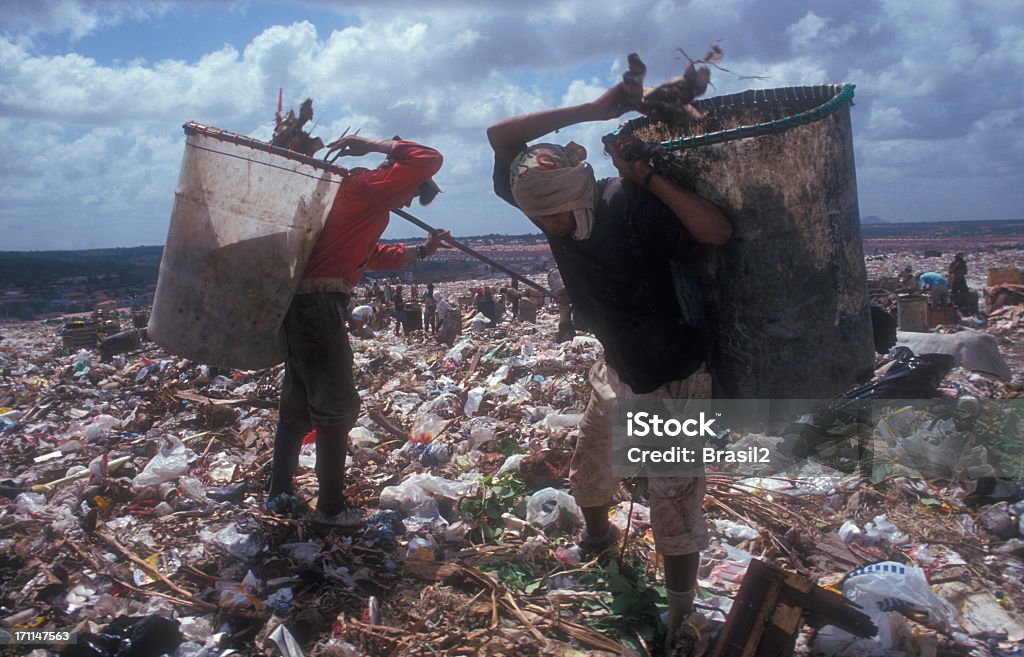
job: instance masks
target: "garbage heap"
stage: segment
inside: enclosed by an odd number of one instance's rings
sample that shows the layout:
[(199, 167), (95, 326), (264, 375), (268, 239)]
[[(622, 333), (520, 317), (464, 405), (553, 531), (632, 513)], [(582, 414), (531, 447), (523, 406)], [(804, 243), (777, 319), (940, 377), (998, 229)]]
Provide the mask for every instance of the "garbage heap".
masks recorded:
[[(582, 561), (574, 543), (582, 518), (567, 489), (566, 469), (588, 393), (587, 371), (601, 354), (599, 342), (585, 334), (557, 344), (557, 308), (543, 307), (533, 324), (506, 319), (493, 328), (466, 317), (466, 331), (450, 348), (419, 332), (401, 338), (384, 329), (374, 339), (353, 339), (363, 413), (351, 436), (350, 499), (366, 507), (366, 526), (354, 532), (319, 532), (302, 514), (280, 515), (263, 511), (282, 367), (253, 371), (217, 370), (169, 355), (149, 343), (104, 362), (96, 350), (67, 351), (49, 325), (37, 322), (5, 324), (0, 349), (0, 446), (0, 623), (6, 628), (77, 630), (83, 655), (115, 655), (129, 643), (148, 641), (153, 655), (583, 655), (656, 654), (665, 602), (642, 484), (625, 481), (611, 518), (626, 537), (620, 548), (600, 559)], [(973, 399), (952, 404), (977, 422), (927, 409), (892, 409), (868, 430), (875, 467), (865, 469), (855, 458), (804, 462), (778, 477), (711, 472), (705, 505), (715, 542), (702, 556), (697, 604), (706, 629), (687, 654), (708, 654), (751, 560), (757, 559), (813, 579), (862, 605), (880, 630), (873, 639), (857, 639), (829, 626), (800, 630), (798, 655), (1017, 655), (1024, 637), (1021, 407), (993, 401), (981, 384), (971, 383)], [(785, 436), (757, 433), (724, 437), (724, 449), (779, 448)], [(299, 497), (315, 500), (315, 440), (303, 449)], [(842, 455), (853, 446), (844, 427), (833, 427), (829, 448)], [(458, 299), (478, 282), (439, 286), (445, 296)], [(49, 656), (64, 648), (51, 644), (8, 648)], [(939, 390), (947, 399), (965, 394), (960, 383)], [(977, 476), (979, 472), (998, 458), (999, 476)], [(972, 436), (981, 427), (990, 432), (983, 450)]]

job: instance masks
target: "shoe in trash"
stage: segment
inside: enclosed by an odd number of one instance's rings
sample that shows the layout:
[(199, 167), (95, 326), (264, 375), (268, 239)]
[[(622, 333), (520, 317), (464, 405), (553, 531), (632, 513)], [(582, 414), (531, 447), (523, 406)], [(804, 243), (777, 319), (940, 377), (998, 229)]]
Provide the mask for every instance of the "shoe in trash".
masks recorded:
[(311, 515), (311, 522), (315, 525), (324, 527), (341, 528), (357, 528), (363, 525), (363, 517), (362, 510), (356, 507), (346, 506), (340, 512), (329, 515), (318, 509)]
[(303, 505), (299, 499), (291, 493), (283, 492), (267, 499), (264, 503), (264, 508), (267, 512), (282, 516), (293, 515), (300, 511)]

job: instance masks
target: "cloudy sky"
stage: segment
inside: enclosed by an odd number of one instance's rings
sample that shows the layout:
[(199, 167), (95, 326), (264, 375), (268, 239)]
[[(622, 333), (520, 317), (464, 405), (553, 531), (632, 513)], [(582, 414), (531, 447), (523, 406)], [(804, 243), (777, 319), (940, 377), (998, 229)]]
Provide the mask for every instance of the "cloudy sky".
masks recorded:
[[(1024, 210), (1024, 0), (816, 0), (585, 0), (482, 2), (478, 0), (301, 2), (142, 2), (86, 0), (6, 0), (0, 38), (0, 250), (72, 249), (163, 244), (185, 140), (180, 124), (190, 119), (266, 140), (271, 133), (279, 88), (283, 88), (286, 108), (313, 96), (318, 135), (328, 142), (348, 126), (375, 137), (396, 134), (440, 148), (447, 160), (437, 179), (445, 192), (430, 208), (414, 210), (425, 220), (461, 235), (529, 232), (533, 227), (490, 193), (491, 156), (484, 134), (489, 123), (514, 114), (589, 100), (620, 79), (627, 52), (638, 51), (649, 65), (648, 84), (664, 81), (683, 71), (676, 47), (699, 56), (712, 40), (720, 40), (729, 70), (767, 78), (747, 81), (715, 71), (713, 95), (753, 88), (843, 82), (858, 85), (852, 113), (861, 214), (896, 220), (1018, 219)], [(611, 163), (599, 153), (598, 137), (616, 127), (614, 122), (564, 130), (559, 140), (572, 138), (588, 146), (598, 175), (612, 175)], [(386, 237), (411, 236), (417, 231), (396, 217)]]

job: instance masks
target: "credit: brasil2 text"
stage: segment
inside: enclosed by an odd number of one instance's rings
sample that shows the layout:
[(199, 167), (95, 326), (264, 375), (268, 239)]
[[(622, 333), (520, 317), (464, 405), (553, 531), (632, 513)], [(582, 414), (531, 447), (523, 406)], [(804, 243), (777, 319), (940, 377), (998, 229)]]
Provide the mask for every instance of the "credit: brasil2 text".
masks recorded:
[(750, 447), (738, 450), (727, 450), (705, 447), (699, 450), (675, 446), (665, 449), (647, 449), (636, 447), (629, 448), (626, 453), (627, 460), (631, 463), (644, 463), (689, 464), (702, 463), (706, 465), (710, 464), (731, 463), (762, 463), (767, 464), (771, 462), (769, 450), (763, 447)]

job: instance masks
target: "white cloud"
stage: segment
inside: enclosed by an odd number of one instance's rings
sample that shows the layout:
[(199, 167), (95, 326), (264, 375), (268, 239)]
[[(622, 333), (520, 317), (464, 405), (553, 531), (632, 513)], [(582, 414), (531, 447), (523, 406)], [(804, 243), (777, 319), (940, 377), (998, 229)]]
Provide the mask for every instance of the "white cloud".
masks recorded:
[[(1020, 1), (878, 0), (861, 5), (828, 0), (808, 8), (765, 0), (672, 1), (610, 0), (528, 1), (492, 7), (468, 0), (415, 4), (386, 0), (344, 3), (308, 2), (306, 6), (342, 11), (335, 22), (309, 18), (297, 4), (291, 22), (261, 22), (265, 4), (223, 4), (249, 31), (200, 56), (157, 59), (125, 55), (91, 56), (76, 44), (84, 34), (101, 41), (108, 26), (129, 22), (140, 31), (183, 12), (183, 3), (82, 2), (47, 0), (5, 4), (5, 32), (0, 38), (0, 134), (6, 158), (0, 164), (0, 231), (15, 238), (8, 248), (43, 248), (58, 239), (95, 246), (162, 242), (182, 151), (181, 122), (192, 119), (261, 138), (269, 138), (279, 87), (291, 108), (308, 96), (315, 98), (317, 134), (330, 141), (348, 126), (373, 136), (401, 135), (440, 147), (447, 159), (439, 178), (446, 195), (423, 212), (465, 234), (494, 232), (515, 216), (490, 193), (491, 155), (483, 132), (489, 124), (507, 116), (593, 99), (620, 77), (627, 52), (639, 52), (649, 65), (649, 85), (679, 75), (685, 65), (675, 48), (699, 57), (710, 41), (721, 38), (729, 73), (713, 70), (714, 95), (756, 88), (849, 81), (858, 84), (853, 116), (862, 212), (895, 218), (959, 188), (965, 200), (934, 208), (949, 213), (970, 202), (975, 187), (989, 192), (984, 205), (994, 218), (1015, 216), (1021, 204), (1020, 185), (1005, 181), (1024, 166), (1024, 27), (1019, 24)], [(601, 151), (600, 137), (616, 127), (612, 121), (566, 128), (553, 140), (583, 143), (599, 175), (613, 174)], [(43, 221), (54, 230), (24, 231)], [(928, 191), (933, 181), (941, 181), (942, 191)], [(200, 2), (205, 12), (222, 6)]]
[(70, 40), (74, 42), (103, 28), (131, 20), (143, 20), (159, 17), (175, 3), (150, 0), (144, 3), (65, 0), (6, 0), (3, 8), (5, 29), (32, 35), (66, 33)]
[(842, 47), (855, 35), (856, 29), (852, 24), (834, 28), (831, 21), (820, 17), (812, 11), (785, 29), (790, 41), (790, 47), (794, 52), (803, 53), (811, 49), (832, 49)]
[(912, 124), (903, 118), (902, 111), (897, 107), (888, 107), (877, 103), (871, 108), (868, 128), (873, 136), (884, 139), (894, 137), (905, 133), (912, 128)]

